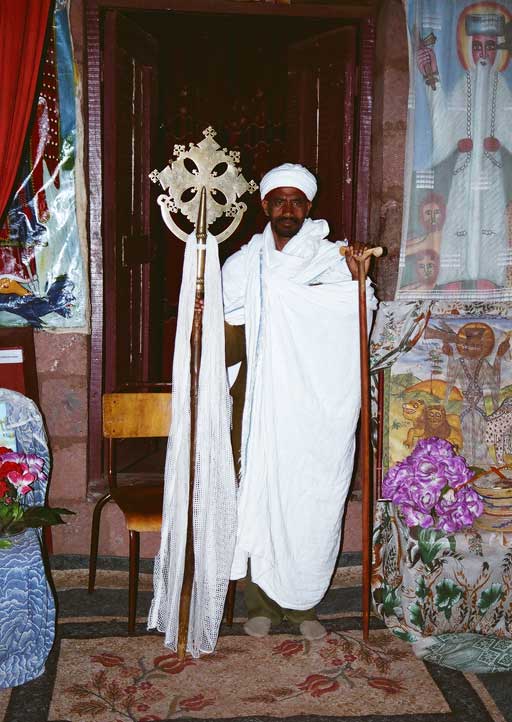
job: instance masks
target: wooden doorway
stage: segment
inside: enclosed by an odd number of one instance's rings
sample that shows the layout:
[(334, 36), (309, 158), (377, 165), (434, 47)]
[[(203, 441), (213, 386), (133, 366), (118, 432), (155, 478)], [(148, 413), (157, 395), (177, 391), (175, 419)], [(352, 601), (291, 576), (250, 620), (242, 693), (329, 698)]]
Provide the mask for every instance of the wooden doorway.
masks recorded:
[[(88, 2), (89, 102), (89, 152), (91, 185), (91, 235), (93, 294), (93, 328), (90, 398), (89, 453), (90, 481), (101, 478), (100, 394), (130, 384), (169, 381), (184, 244), (171, 236), (155, 213), (156, 188), (148, 206), (147, 164), (162, 168), (176, 143), (186, 144), (201, 139), (201, 131), (210, 124), (217, 129), (220, 145), (240, 149), (245, 177), (257, 180), (273, 165), (288, 160), (306, 163), (320, 178), (320, 189), (314, 215), (329, 220), (333, 238), (354, 237), (365, 239), (368, 220), (368, 180), (374, 25), (370, 12), (325, 5), (264, 7), (257, 3), (215, 3), (219, 10), (212, 11), (212, 3), (174, 3), (181, 12), (159, 12), (159, 2), (120, 2), (117, 10), (102, 10), (102, 2)], [(265, 225), (255, 196), (238, 234), (220, 248), (224, 258)], [(99, 91), (97, 71), (104, 73), (103, 99)], [(98, 115), (98, 96), (103, 102), (103, 119)], [(103, 153), (103, 172), (98, 161), (98, 150)], [(104, 144), (98, 149), (98, 132)]]

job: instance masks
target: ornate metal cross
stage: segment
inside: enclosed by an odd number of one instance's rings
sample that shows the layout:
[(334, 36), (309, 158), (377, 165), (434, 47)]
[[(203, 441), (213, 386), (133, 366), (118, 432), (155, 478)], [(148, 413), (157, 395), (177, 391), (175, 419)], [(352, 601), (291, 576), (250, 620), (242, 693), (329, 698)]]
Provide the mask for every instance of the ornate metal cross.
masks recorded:
[(253, 193), (258, 187), (254, 181), (247, 182), (238, 167), (241, 153), (221, 148), (214, 139), (216, 131), (210, 126), (203, 131), (204, 139), (197, 144), (190, 143), (188, 150), (182, 145), (175, 145), (173, 151), (175, 158), (161, 171), (154, 170), (149, 176), (152, 181), (160, 184), (166, 192), (157, 198), (164, 221), (173, 234), (185, 242), (188, 234), (177, 225), (172, 215), (180, 212), (193, 224), (197, 222), (202, 188), (206, 189), (206, 223), (207, 227), (224, 215), (233, 219), (228, 227), (217, 236), (218, 244), (227, 239), (237, 228), (248, 206), (238, 200), (246, 191)]

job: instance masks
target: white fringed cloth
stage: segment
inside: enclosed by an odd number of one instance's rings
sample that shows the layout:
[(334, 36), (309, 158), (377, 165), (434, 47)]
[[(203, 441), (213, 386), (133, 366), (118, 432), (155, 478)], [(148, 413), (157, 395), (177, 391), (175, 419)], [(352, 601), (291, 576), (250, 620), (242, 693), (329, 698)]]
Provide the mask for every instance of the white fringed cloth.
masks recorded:
[[(225, 364), (223, 304), (217, 242), (209, 233), (206, 241), (205, 288), (201, 363), (199, 385), (197, 434), (193, 504), (193, 525), (195, 569), (191, 603), (187, 650), (193, 657), (214, 651), (222, 618), (233, 555), (236, 527), (236, 484), (230, 438), (230, 421), (231, 405)], [(190, 410), (190, 338), (194, 311), (197, 245), (196, 236), (192, 233), (187, 242), (180, 296), (173, 370), (172, 419), (166, 459), (164, 504), (160, 549), (155, 559), (154, 580), (154, 595), (148, 618), (148, 628), (155, 628), (165, 633), (165, 646), (177, 650), (179, 606), (184, 566), (189, 488)]]

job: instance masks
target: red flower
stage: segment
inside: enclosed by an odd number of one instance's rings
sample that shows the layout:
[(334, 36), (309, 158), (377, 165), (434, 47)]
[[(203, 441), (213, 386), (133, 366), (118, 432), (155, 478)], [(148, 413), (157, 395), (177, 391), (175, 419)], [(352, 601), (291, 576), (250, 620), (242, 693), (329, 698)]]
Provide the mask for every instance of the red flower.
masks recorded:
[(309, 676), (301, 683), (296, 685), (301, 689), (310, 693), (312, 697), (318, 697), (324, 694), (335, 691), (339, 688), (339, 684), (337, 681), (323, 675), (314, 674)]
[(167, 674), (179, 674), (184, 670), (186, 666), (193, 665), (196, 663), (191, 659), (178, 659), (176, 653), (160, 656), (154, 659), (154, 665), (161, 671)]
[(207, 706), (214, 704), (214, 699), (205, 698), (203, 694), (199, 694), (193, 697), (180, 701), (180, 709), (185, 709), (191, 711), (195, 711), (200, 710)]
[(0, 456), (6, 453), (11, 453), (12, 451), (13, 450), (6, 447), (0, 446)]
[(348, 662), (351, 662), (356, 661), (357, 657), (355, 655), (351, 654), (345, 654), (344, 656), (344, 660)]
[(114, 667), (122, 664), (125, 660), (121, 657), (113, 654), (107, 653), (102, 653), (102, 654), (91, 657), (91, 661), (100, 663), (105, 667)]
[(285, 657), (289, 657), (302, 651), (303, 651), (303, 643), (293, 640), (284, 640), (281, 644), (274, 647), (273, 650), (273, 654), (280, 654)]
[(14, 471), (19, 473), (23, 473), (22, 465), (11, 461), (6, 461), (0, 464), (0, 478), (5, 478), (9, 473)]
[(368, 684), (374, 688), (381, 689), (387, 693), (385, 694), (396, 694), (404, 690), (405, 688), (402, 683), (397, 680), (392, 679), (383, 677), (374, 677), (368, 679)]
[(2, 479), (0, 479), (0, 498), (3, 498), (5, 495), (9, 490), (9, 486), (8, 482)]

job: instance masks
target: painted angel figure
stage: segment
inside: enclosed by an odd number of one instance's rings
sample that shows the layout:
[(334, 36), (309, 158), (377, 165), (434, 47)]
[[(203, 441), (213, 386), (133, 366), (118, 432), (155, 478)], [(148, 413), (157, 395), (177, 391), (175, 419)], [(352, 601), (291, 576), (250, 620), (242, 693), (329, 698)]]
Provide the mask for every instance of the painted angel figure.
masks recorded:
[[(423, 76), (432, 118), (433, 143), (432, 166), (436, 166), (456, 152), (446, 209), (446, 218), (442, 231), (440, 255), (441, 262), (437, 286), (462, 280), (475, 282), (486, 280), (497, 286), (505, 286), (510, 253), (506, 214), (507, 198), (506, 193), (503, 148), (512, 153), (512, 94), (503, 73), (509, 62), (508, 43), (503, 43), (512, 17), (506, 7), (494, 3), (490, 13), (489, 2), (471, 6), (460, 14), (457, 26), (457, 52), (465, 72), (450, 91), (444, 87), (433, 44), (419, 43), (416, 53), (417, 67)], [(434, 76), (437, 82), (426, 82)]]

